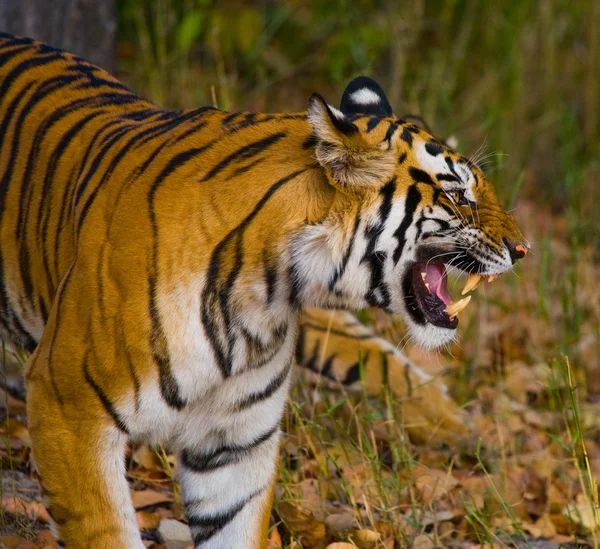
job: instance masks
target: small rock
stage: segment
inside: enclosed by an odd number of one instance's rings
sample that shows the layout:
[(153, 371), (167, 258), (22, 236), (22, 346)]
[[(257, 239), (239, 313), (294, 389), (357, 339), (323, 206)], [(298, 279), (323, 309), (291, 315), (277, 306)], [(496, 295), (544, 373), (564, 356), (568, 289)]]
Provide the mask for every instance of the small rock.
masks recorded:
[(332, 537), (340, 537), (346, 533), (360, 527), (353, 514), (346, 512), (342, 513), (335, 513), (328, 516), (325, 520), (325, 525), (328, 535)]
[(330, 544), (325, 548), (328, 549), (356, 549), (356, 546), (350, 543), (344, 542), (337, 542)]
[(186, 549), (193, 543), (191, 537), (190, 531), (187, 525), (172, 519), (165, 519), (160, 522), (158, 529), (160, 535), (167, 549)]

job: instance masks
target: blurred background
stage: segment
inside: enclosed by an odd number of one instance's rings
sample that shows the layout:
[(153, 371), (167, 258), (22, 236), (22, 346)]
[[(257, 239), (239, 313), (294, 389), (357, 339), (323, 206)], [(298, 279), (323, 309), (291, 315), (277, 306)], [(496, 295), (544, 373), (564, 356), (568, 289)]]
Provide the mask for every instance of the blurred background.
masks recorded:
[[(454, 137), (464, 155), (482, 154), (480, 163), (532, 243), (532, 253), (501, 281), (477, 290), (473, 304), (461, 314), (460, 342), (448, 352), (429, 354), (401, 346), (419, 364), (433, 373), (443, 372), (454, 399), (470, 413), (477, 440), (438, 455), (406, 446), (404, 432), (382, 434), (389, 425), (386, 407), (349, 408), (350, 417), (363, 417), (366, 433), (351, 453), (368, 465), (365, 476), (381, 480), (381, 494), (370, 501), (379, 509), (388, 509), (394, 522), (398, 507), (384, 499), (391, 489), (387, 477), (382, 480), (378, 452), (367, 458), (364, 449), (374, 431), (394, 463), (412, 471), (415, 462), (450, 470), (467, 486), (465, 478), (487, 477), (487, 470), (502, 471), (501, 480), (509, 484), (515, 469), (542, 481), (544, 502), (541, 510), (521, 509), (524, 523), (550, 516), (548, 531), (565, 535), (575, 532), (577, 520), (562, 521), (564, 504), (598, 492), (591, 479), (600, 479), (600, 115), (600, 0), (364, 0), (250, 1), (172, 0), (0, 0), (0, 30), (29, 35), (76, 53), (116, 73), (130, 88), (167, 108), (178, 109), (211, 104), (227, 110), (304, 111), (308, 96), (316, 90), (336, 106), (348, 81), (361, 73), (376, 78), (385, 90), (397, 115), (420, 114), (441, 138)], [(280, 483), (286, 497), (306, 500), (308, 469), (313, 455), (295, 454), (292, 468), (288, 448), (320, 447), (327, 456), (353, 428), (353, 419), (342, 437), (323, 437), (326, 420), (341, 414), (346, 405), (306, 410), (302, 406), (314, 394), (297, 387), (286, 426), (286, 441)], [(360, 316), (394, 343), (403, 342), (403, 326), (381, 320), (373, 311)], [(479, 515), (467, 511), (466, 530), (485, 530)], [(527, 499), (524, 483), (515, 492), (513, 510)], [(600, 523), (585, 528), (596, 533), (596, 548), (600, 537)], [(392, 486), (400, 493), (407, 484), (403, 481)], [(557, 489), (565, 498), (553, 503)], [(582, 453), (582, 439), (587, 440), (587, 454)], [(358, 492), (348, 489), (348, 502)]]

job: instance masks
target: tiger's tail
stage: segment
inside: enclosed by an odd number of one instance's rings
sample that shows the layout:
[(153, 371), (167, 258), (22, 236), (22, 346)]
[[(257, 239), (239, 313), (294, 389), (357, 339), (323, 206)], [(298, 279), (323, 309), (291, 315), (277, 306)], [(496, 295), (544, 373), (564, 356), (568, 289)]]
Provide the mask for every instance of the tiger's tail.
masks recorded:
[(364, 390), (369, 397), (377, 397), (387, 385), (396, 399), (399, 417), (403, 419), (406, 429), (413, 440), (423, 442), (435, 440), (450, 442), (458, 440), (468, 432), (468, 422), (465, 412), (452, 400), (444, 383), (426, 373), (387, 340), (377, 335), (372, 329), (358, 321), (354, 314), (339, 310), (329, 311), (317, 309), (307, 309), (302, 315), (296, 351), (296, 360), (310, 379), (329, 382), (335, 386), (340, 384), (349, 391)]

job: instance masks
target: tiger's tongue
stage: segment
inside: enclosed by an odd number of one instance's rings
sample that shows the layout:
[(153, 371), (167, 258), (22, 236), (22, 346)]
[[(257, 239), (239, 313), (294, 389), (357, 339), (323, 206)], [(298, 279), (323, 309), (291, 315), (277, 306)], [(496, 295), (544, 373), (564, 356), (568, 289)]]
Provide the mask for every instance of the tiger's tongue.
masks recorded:
[(446, 305), (450, 304), (452, 300), (447, 287), (447, 278), (444, 264), (432, 263), (431, 262), (427, 264), (425, 271), (425, 276), (424, 280), (426, 284), (428, 284), (430, 293), (434, 294), (443, 301)]

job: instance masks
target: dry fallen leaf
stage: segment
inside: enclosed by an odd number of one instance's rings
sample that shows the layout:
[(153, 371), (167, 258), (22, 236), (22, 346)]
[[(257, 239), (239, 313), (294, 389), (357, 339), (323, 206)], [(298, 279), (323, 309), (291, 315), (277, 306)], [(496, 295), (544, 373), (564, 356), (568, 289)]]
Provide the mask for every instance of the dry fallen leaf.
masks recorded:
[(48, 512), (43, 504), (35, 501), (31, 501), (26, 504), (26, 513), (30, 519), (34, 520), (38, 520), (45, 523), (49, 523), (50, 519)]
[(13, 515), (25, 515), (27, 512), (27, 502), (17, 497), (11, 496), (3, 498), (0, 502), (0, 506), (7, 512)]
[(16, 547), (23, 542), (27, 540), (17, 535), (4, 535), (0, 537), (0, 547), (6, 547), (6, 549), (12, 549)]
[(138, 526), (141, 530), (151, 530), (157, 528), (159, 524), (161, 519), (160, 515), (156, 513), (145, 511), (137, 511), (136, 514), (136, 519)]
[(304, 545), (313, 549), (322, 549), (326, 547), (326, 532), (324, 523), (315, 519), (312, 514), (306, 513), (290, 503), (284, 502), (280, 502), (277, 506), (277, 510), (283, 522), (283, 527), (287, 527), (290, 533)]
[(597, 521), (597, 516), (593, 507), (590, 503), (586, 502), (576, 503), (571, 502), (564, 508), (563, 515), (572, 522), (581, 526), (585, 529), (591, 532), (600, 530), (600, 525)]
[(24, 424), (17, 420), (9, 417), (3, 426), (3, 429), (9, 437), (15, 438), (23, 442), (25, 446), (30, 447), (31, 445), (31, 440), (30, 435), (28, 429)]
[(353, 532), (350, 537), (355, 544), (359, 549), (375, 549), (380, 543), (382, 536), (378, 532), (368, 529), (361, 529)]
[(40, 533), (36, 539), (36, 542), (45, 549), (50, 549), (59, 548), (58, 543), (52, 534), (51, 530), (45, 530)]
[(132, 501), (135, 509), (139, 509), (163, 503), (169, 503), (173, 501), (173, 497), (168, 494), (163, 493), (152, 490), (136, 490), (131, 493)]
[(436, 500), (445, 495), (459, 484), (450, 472), (440, 469), (432, 469), (416, 466), (413, 470), (413, 477), (415, 485), (422, 495), (422, 499), (426, 503)]
[(155, 454), (155, 453), (151, 451), (147, 445), (143, 445), (134, 450), (132, 456), (133, 461), (138, 465), (148, 470), (155, 471), (162, 471), (163, 467), (160, 461)]

